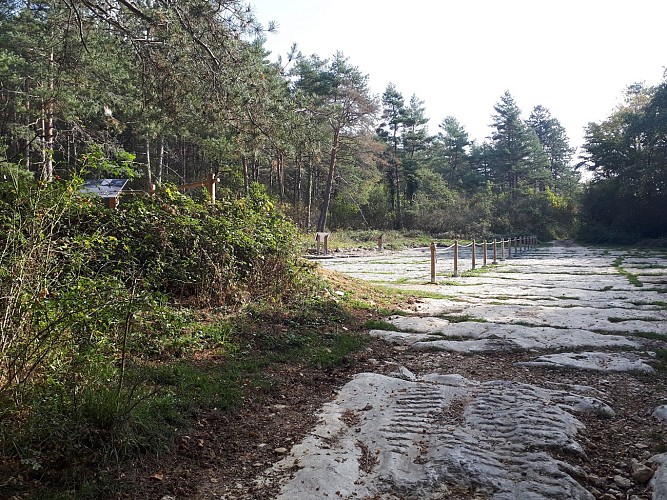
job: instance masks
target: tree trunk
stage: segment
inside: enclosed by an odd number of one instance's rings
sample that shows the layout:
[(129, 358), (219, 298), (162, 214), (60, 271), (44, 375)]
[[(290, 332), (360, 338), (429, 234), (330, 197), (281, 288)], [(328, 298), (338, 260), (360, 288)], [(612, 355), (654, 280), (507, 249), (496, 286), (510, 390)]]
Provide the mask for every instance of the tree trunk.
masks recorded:
[(293, 203), (295, 210), (298, 209), (299, 204), (301, 199), (300, 193), (301, 189), (301, 156), (300, 154), (295, 157), (295, 173), (294, 190)]
[(54, 89), (55, 87), (53, 74), (54, 68), (54, 52), (52, 47), (49, 56), (49, 65), (48, 96), (43, 111), (42, 129), (43, 137), (43, 143), (42, 147), (43, 161), (41, 179), (48, 182), (52, 181), (53, 177), (53, 160), (54, 138), (54, 125), (53, 121), (54, 107), (53, 101), (54, 97)]
[(282, 205), (284, 201), (285, 188), (284, 183), (284, 153), (280, 152), (277, 155), (277, 159), (276, 163), (277, 167), (277, 178), (279, 193), (279, 199)]
[(151, 169), (150, 146), (150, 139), (147, 137), (145, 141), (145, 147), (146, 169), (146, 174), (147, 190), (150, 192), (152, 189), (152, 173)]
[(308, 180), (308, 184), (307, 207), (307, 214), (306, 227), (307, 231), (310, 231), (312, 227), (312, 222), (311, 218), (312, 210), (313, 188), (313, 167), (312, 154), (309, 159)]
[(399, 163), (394, 156), (394, 173), (395, 179), (396, 201), (396, 208), (395, 229), (402, 230), (402, 218), (401, 195), (401, 187), (400, 178)]
[[(24, 83), (24, 89), (26, 97), (26, 112), (27, 126), (28, 132), (30, 129), (30, 80), (26, 79)], [(27, 136), (30, 134), (26, 134), (25, 144), (24, 148), (25, 150), (24, 157), (25, 167), (27, 171), (30, 171), (31, 165), (31, 139)]]
[(158, 162), (158, 168), (157, 170), (156, 181), (158, 185), (161, 185), (162, 181), (164, 162), (165, 147), (164, 146), (164, 136), (160, 136), (160, 146)]
[(317, 227), (317, 232), (324, 232), (326, 225), (329, 208), (333, 185), (334, 176), (336, 164), (338, 147), (339, 147), (339, 136), (340, 130), (335, 128), (334, 133), (330, 156), (329, 169), (326, 184), (324, 197), (318, 222)]
[(248, 163), (248, 159), (245, 155), (243, 156), (242, 157), (242, 170), (244, 185), (244, 192), (245, 196), (249, 196), (249, 186)]

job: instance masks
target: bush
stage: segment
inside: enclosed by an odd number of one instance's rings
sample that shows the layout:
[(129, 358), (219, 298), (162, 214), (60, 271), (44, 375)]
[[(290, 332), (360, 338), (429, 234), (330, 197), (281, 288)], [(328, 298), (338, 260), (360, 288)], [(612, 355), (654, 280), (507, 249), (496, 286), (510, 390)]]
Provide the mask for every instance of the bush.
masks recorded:
[[(175, 408), (179, 405), (168, 392), (156, 392), (139, 365), (148, 357), (179, 353), (224, 339), (224, 328), (188, 331), (189, 316), (179, 312), (178, 303), (215, 306), (231, 311), (252, 301), (279, 302), (294, 295), (300, 280), (295, 262), (295, 229), (257, 186), (245, 198), (226, 197), (214, 206), (185, 197), (172, 187), (165, 187), (152, 198), (140, 196), (124, 201), (118, 210), (107, 210), (99, 201), (78, 195), (79, 180), (38, 185), (27, 177), (11, 177), (9, 182), (0, 182), (0, 305), (4, 313), (0, 320), (0, 448), (8, 455), (17, 454), (25, 467), (58, 469), (57, 464), (119, 457), (126, 454), (165, 446), (164, 433), (155, 429), (174, 427), (155, 423), (178, 418)], [(222, 392), (229, 384), (224, 381), (217, 385)]]

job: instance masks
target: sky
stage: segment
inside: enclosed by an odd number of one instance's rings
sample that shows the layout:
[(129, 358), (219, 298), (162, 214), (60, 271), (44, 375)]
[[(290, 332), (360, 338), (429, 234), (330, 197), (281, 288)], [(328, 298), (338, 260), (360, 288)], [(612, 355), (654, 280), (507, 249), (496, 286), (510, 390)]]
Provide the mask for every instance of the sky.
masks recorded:
[(267, 33), (267, 49), (271, 51), (270, 59), (286, 55), (294, 42), (303, 54), (329, 58), (340, 51), (363, 73), (368, 75), (371, 92), (380, 96), (391, 81), (408, 102), (413, 94), (423, 101), (430, 129), (434, 134), (445, 117), (453, 116), (464, 126), (471, 138), (481, 141), (490, 135), (493, 108), (505, 91), (509, 91), (527, 119), (534, 106), (543, 105), (566, 128), (572, 146), (579, 147), (583, 141), (584, 129), (589, 122), (600, 122), (609, 116), (620, 102), (625, 88), (638, 81), (652, 86), (661, 82), (667, 62), (667, 0), (249, 0), (259, 21), (266, 27), (269, 21), (276, 21), (277, 33)]

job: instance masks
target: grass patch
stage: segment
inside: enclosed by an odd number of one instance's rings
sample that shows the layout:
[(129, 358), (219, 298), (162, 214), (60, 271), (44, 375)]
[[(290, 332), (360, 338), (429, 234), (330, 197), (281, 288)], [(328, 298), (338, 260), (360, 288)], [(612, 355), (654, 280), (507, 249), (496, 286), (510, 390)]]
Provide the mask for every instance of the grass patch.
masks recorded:
[[(341, 230), (331, 232), (328, 241), (328, 246), (330, 250), (339, 249), (344, 251), (359, 250), (373, 250), (377, 249), (377, 239), (382, 233), (383, 237), (383, 247), (387, 250), (402, 250), (407, 248), (424, 247), (429, 245), (433, 240), (433, 236), (417, 231), (397, 231), (391, 230), (387, 231), (365, 230)], [(301, 237), (301, 247), (305, 249), (315, 249), (315, 236), (312, 234), (306, 234)]]
[(389, 322), (382, 320), (367, 320), (364, 324), (364, 328), (371, 330), (397, 331), (400, 331), (395, 325)]
[(466, 315), (448, 314), (441, 314), (436, 317), (447, 320), (451, 323), (472, 322), (480, 323), (484, 323), (489, 322), (485, 319), (481, 318), (465, 314)]
[(667, 310), (667, 302), (663, 301), (648, 301), (639, 300), (635, 301), (630, 301), (631, 304), (637, 306), (653, 306), (660, 310)]
[(440, 293), (427, 290), (421, 290), (405, 289), (395, 288), (388, 286), (379, 286), (378, 288), (384, 292), (390, 294), (403, 302), (410, 302), (411, 299), (421, 299), (425, 298), (436, 299), (447, 299), (448, 296)]
[(652, 365), (656, 372), (663, 373), (667, 372), (667, 349), (659, 349), (655, 351), (655, 357)]
[(658, 318), (648, 317), (625, 318), (617, 317), (610, 317), (606, 318), (612, 323), (619, 323), (629, 321), (634, 321), (655, 322), (662, 322), (663, 320)]
[(613, 261), (612, 266), (616, 268), (617, 272), (621, 275), (626, 277), (628, 279), (629, 283), (636, 287), (643, 287), (643, 283), (639, 280), (638, 276), (628, 271), (624, 268), (622, 266), (624, 259), (623, 257), (618, 257)]
[(592, 332), (604, 335), (610, 335), (627, 336), (644, 338), (652, 340), (660, 340), (667, 341), (667, 334), (657, 332), (633, 331), (612, 331), (601, 329), (591, 329)]

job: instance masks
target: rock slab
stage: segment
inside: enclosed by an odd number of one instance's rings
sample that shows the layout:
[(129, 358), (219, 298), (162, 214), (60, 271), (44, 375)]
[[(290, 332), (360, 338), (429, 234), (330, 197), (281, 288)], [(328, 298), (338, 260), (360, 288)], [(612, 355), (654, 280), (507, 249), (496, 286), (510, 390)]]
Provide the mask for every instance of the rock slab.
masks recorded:
[(290, 454), (267, 472), (267, 477), (283, 477), (279, 499), (364, 498), (379, 495), (398, 495), (405, 498), (443, 498), (451, 488), (467, 487), (498, 500), (522, 498), (569, 499), (594, 499), (576, 480), (584, 474), (575, 467), (555, 458), (551, 452), (585, 455), (575, 437), (583, 425), (575, 416), (582, 411), (604, 416), (614, 412), (603, 403), (590, 397), (508, 381), (474, 382), (457, 375), (432, 375), (413, 380), (369, 373), (358, 375), (342, 389), (335, 400), (324, 407), (317, 428), (301, 443), (293, 447)]

